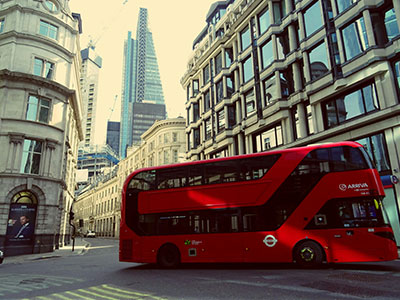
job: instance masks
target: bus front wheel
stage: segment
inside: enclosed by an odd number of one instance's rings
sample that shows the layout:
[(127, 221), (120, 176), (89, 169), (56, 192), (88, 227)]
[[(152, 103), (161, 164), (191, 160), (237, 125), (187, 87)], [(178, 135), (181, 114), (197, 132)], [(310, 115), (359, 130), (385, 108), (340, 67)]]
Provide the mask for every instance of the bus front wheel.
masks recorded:
[(319, 244), (313, 241), (304, 241), (299, 244), (295, 247), (294, 254), (294, 258), (297, 264), (304, 267), (312, 267), (321, 265), (324, 259), (324, 254), (323, 250)]
[(157, 257), (157, 262), (161, 267), (166, 268), (172, 268), (177, 267), (180, 263), (180, 254), (179, 250), (175, 245), (171, 244), (165, 244), (159, 249)]

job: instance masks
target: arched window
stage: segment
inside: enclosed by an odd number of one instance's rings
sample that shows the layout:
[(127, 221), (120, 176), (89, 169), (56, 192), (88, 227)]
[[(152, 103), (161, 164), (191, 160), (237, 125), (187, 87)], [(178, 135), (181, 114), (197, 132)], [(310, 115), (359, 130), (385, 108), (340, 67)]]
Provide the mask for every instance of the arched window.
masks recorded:
[(35, 195), (32, 192), (28, 191), (23, 191), (19, 192), (12, 197), (11, 203), (16, 203), (23, 204), (21, 203), (37, 204), (37, 199)]

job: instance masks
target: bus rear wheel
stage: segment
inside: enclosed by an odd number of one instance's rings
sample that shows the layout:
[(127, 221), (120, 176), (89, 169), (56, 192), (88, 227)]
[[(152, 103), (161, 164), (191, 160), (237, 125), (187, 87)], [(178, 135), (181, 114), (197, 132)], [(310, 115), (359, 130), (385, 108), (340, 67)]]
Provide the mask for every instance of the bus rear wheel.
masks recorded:
[(294, 258), (297, 264), (298, 264), (303, 267), (311, 267), (320, 266), (322, 263), (324, 259), (324, 254), (323, 250), (319, 244), (313, 241), (305, 241), (296, 246), (296, 247), (294, 251)]
[(164, 268), (173, 268), (177, 267), (180, 263), (180, 253), (178, 249), (175, 245), (171, 244), (165, 244), (159, 249), (157, 257), (157, 264)]

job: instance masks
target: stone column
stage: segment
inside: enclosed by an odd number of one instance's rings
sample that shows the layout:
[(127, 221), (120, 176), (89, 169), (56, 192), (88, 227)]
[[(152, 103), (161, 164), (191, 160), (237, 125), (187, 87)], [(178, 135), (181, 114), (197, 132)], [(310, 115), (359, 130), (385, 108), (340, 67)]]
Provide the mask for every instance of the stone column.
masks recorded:
[[(364, 21), (366, 29), (368, 39), (368, 43), (369, 47), (375, 46), (376, 45), (376, 41), (374, 35), (373, 27), (369, 10), (364, 10), (363, 13)], [(361, 32), (360, 34), (362, 34)]]
[(245, 151), (243, 145), (243, 138), (244, 140), (243, 134), (241, 131), (238, 135), (238, 149), (239, 153), (238, 153), (239, 155), (244, 154), (245, 154)]
[(305, 138), (307, 135), (307, 116), (306, 111), (304, 105), (304, 103), (299, 103), (297, 106), (297, 110), (299, 121), (299, 128), (298, 137), (301, 138)]

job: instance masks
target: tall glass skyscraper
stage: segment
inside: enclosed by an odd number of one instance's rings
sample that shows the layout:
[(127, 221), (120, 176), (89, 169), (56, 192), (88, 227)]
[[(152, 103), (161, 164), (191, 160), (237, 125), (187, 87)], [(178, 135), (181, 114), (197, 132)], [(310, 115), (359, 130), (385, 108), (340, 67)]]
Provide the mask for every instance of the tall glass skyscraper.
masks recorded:
[(157, 120), (166, 119), (166, 112), (162, 87), (153, 41), (152, 34), (148, 28), (148, 14), (146, 8), (140, 8), (136, 36), (136, 40), (132, 38), (132, 33), (129, 31), (124, 47), (123, 78), (121, 105), (120, 151), (121, 158), (125, 158), (127, 147), (135, 143), (140, 141), (140, 136)]

